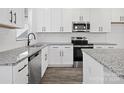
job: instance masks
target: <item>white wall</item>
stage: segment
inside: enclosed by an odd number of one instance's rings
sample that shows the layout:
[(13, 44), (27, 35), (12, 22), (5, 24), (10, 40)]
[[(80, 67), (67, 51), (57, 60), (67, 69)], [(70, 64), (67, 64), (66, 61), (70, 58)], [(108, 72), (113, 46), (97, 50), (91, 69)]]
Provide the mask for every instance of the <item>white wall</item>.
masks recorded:
[(1, 51), (10, 50), (11, 49), (20, 47), (25, 46), (25, 43), (27, 42), (23, 41), (16, 41), (16, 31), (14, 30), (4, 29), (0, 29), (0, 53)]
[(124, 48), (124, 24), (112, 24), (111, 26), (112, 32), (111, 33), (107, 33), (107, 42), (116, 43), (117, 43), (119, 48)]

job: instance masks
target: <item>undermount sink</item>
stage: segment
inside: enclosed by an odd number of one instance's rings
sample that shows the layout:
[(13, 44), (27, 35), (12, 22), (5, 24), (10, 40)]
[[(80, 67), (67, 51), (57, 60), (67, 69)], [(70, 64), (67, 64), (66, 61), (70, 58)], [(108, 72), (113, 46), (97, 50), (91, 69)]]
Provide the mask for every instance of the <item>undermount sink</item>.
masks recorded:
[(32, 46), (28, 46), (31, 47), (41, 47), (43, 45), (30, 45)]

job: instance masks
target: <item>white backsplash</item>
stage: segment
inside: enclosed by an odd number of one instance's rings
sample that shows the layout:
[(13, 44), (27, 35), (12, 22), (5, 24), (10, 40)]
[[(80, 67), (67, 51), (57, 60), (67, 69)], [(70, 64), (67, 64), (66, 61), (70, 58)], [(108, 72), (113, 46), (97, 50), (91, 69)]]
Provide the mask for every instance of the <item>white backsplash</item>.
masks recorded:
[(106, 42), (106, 33), (101, 33), (103, 34), (97, 33), (38, 33), (38, 41), (41, 42), (71, 42), (71, 37), (83, 37), (84, 36), (88, 38), (89, 42)]

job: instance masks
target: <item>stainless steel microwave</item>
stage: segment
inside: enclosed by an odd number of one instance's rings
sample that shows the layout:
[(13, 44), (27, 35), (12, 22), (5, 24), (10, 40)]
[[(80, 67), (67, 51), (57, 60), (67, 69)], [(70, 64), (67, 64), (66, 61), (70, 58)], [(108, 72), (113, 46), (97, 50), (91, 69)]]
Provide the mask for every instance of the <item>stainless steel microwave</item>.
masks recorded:
[(90, 30), (90, 23), (88, 22), (72, 22), (72, 32), (89, 32)]

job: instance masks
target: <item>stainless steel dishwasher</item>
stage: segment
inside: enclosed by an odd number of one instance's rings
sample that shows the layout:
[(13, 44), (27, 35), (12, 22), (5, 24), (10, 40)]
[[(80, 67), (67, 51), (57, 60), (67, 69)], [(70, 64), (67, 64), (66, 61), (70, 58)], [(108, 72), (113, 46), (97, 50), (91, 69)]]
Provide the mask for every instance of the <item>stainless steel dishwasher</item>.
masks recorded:
[(39, 51), (29, 57), (28, 59), (29, 61), (29, 74), (28, 83), (31, 84), (39, 84), (41, 80), (41, 51)]

